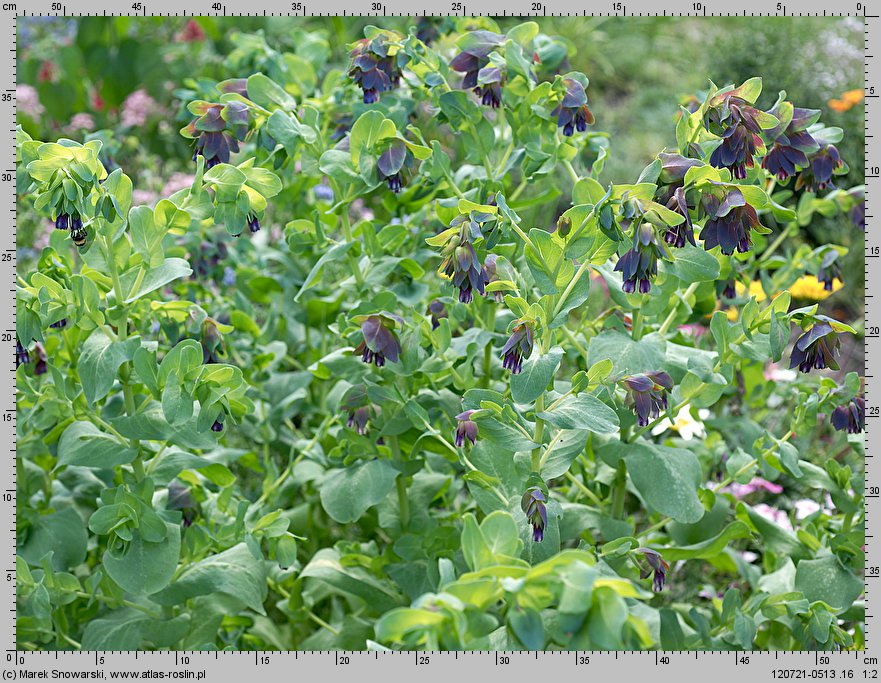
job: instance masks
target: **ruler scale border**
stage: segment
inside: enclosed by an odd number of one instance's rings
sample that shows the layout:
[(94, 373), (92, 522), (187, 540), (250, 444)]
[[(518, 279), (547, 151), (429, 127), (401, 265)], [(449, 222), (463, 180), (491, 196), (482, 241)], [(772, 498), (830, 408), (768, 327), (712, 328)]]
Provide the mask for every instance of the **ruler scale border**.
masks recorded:
[[(423, 681), (448, 681), (450, 674), (478, 675), (495, 670), (509, 681), (530, 680), (556, 674), (638, 676), (647, 672), (662, 678), (712, 676), (721, 683), (746, 675), (761, 676), (761, 680), (798, 679), (872, 680), (881, 678), (880, 648), (871, 636), (878, 591), (870, 591), (870, 583), (881, 581), (881, 547), (870, 532), (870, 510), (879, 506), (881, 495), (865, 496), (866, 562), (864, 577), (866, 606), (865, 651), (764, 652), (760, 651), (466, 651), (462, 652), (276, 651), (31, 652), (16, 649), (15, 528), (16, 500), (15, 309), (16, 264), (15, 99), (18, 18), (37, 15), (63, 17), (97, 16), (232, 17), (360, 16), (371, 17), (439, 16), (562, 17), (855, 17), (864, 21), (865, 155), (865, 191), (867, 227), (865, 233), (865, 327), (876, 319), (869, 281), (881, 276), (881, 238), (873, 234), (872, 198), (876, 181), (881, 182), (881, 128), (869, 124), (881, 95), (881, 71), (876, 54), (881, 48), (881, 0), (848, 0), (831, 6), (817, 1), (735, 0), (727, 4), (720, 0), (662, 0), (662, 8), (650, 0), (570, 2), (566, 0), (521, 1), (523, 12), (500, 0), (423, 1), (419, 12), (400, 0), (323, 0), (321, 9), (334, 11), (312, 12), (312, 1), (264, 0), (259, 8), (233, 1), (190, 0), (182, 11), (179, 0), (151, 0), (124, 4), (128, 12), (91, 0), (0, 2), (0, 18), (12, 35), (4, 66), (12, 79), (0, 89), (0, 105), (11, 126), (12, 150), (9, 168), (0, 170), (0, 188), (6, 184), (11, 223), (3, 235), (0, 265), (10, 269), (12, 295), (0, 305), (0, 333), (9, 345), (9, 402), (0, 413), (0, 434), (11, 444), (8, 464), (0, 469), (3, 481), (1, 510), (6, 517), (9, 543), (5, 559), (5, 600), (11, 619), (0, 621), (0, 642), (4, 650), (3, 681), (34, 678), (65, 680), (73, 678), (111, 679), (132, 677), (215, 681), (238, 680), (252, 671), (269, 680), (286, 680), (296, 676), (321, 675), (326, 683), (349, 680), (353, 674), (400, 681), (415, 674)], [(865, 334), (864, 339), (865, 367), (864, 395), (870, 407), (875, 396), (871, 383), (881, 359), (881, 336)], [(872, 442), (881, 439), (874, 420), (868, 420), (864, 437), (866, 490), (881, 488), (881, 477), (875, 480)]]

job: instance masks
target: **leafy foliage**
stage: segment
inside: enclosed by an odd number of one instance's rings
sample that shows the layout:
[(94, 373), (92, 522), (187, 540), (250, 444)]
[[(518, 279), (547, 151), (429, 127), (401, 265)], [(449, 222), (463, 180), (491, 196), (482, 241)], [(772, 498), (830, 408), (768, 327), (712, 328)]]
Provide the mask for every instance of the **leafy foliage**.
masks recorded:
[(49, 245), (18, 277), (18, 635), (21, 646), (40, 648), (784, 649), (862, 647), (864, 629), (861, 573), (864, 561), (861, 380), (840, 349), (859, 330), (798, 296), (806, 277), (829, 289), (841, 285), (843, 245), (799, 246), (793, 238), (815, 216), (859, 219), (861, 188), (837, 188), (849, 168), (836, 147), (845, 131), (819, 123), (820, 111), (797, 108), (783, 91), (767, 111), (759, 106), (762, 78), (709, 89), (680, 110), (670, 142), (636, 178), (600, 182), (611, 144), (585, 75), (566, 66), (571, 46), (531, 22), (499, 26), (492, 19), (422, 20), (405, 31), (369, 26), (353, 39), (349, 65), (334, 63), (322, 33), (303, 35), (303, 50), (282, 53), (261, 34), (243, 35), (222, 63), (223, 78), (194, 81), (181, 112), (182, 136), (192, 142), (194, 173), (188, 184), (153, 202), (137, 202), (132, 180), (113, 162), (111, 139), (39, 141), (19, 127), (16, 159), (20, 214), (41, 217)]

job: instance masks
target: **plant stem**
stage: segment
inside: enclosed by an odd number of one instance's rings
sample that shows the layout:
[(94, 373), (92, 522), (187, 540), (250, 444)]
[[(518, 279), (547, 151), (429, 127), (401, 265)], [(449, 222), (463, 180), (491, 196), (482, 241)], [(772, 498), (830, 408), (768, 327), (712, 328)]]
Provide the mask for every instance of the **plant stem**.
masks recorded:
[(564, 476), (582, 493), (598, 507), (603, 507), (602, 501), (576, 477), (571, 472), (567, 471)]
[(761, 261), (764, 261), (770, 257), (780, 246), (789, 234), (789, 231), (792, 224), (787, 224), (782, 231), (761, 255)]
[(623, 518), (627, 476), (626, 471), (626, 467), (622, 458), (618, 463), (615, 479), (613, 484), (611, 510), (611, 516), (616, 519), (621, 519)]
[[(116, 304), (122, 310), (117, 329), (117, 337), (119, 341), (125, 341), (128, 337), (128, 307), (123, 304), (124, 296), (118, 266), (110, 239), (106, 235), (102, 237), (105, 254), (105, 259), (109, 267)], [(119, 375), (122, 385), (125, 410), (129, 416), (134, 416), (136, 412), (133, 390), (129, 382), (130, 378), (130, 362), (126, 361), (119, 367)], [(145, 475), (139, 440), (132, 440), (132, 447), (138, 450), (138, 454), (131, 464), (136, 478), (139, 482)]]
[(542, 254), (535, 245), (530, 238), (517, 224), (512, 221), (511, 226), (512, 228), (528, 247), (532, 250), (543, 269), (549, 277), (553, 277), (554, 271), (547, 264)]
[[(349, 207), (347, 203), (342, 209), (340, 214), (342, 230), (347, 243), (353, 242), (349, 213)], [(364, 283), (363, 276), (360, 270), (360, 266), (356, 257), (349, 250), (346, 257), (352, 269), (356, 284), (361, 288)]]
[(693, 294), (697, 290), (699, 283), (695, 282), (689, 285), (678, 301), (676, 301), (667, 317), (663, 322), (661, 326), (658, 330), (659, 335), (664, 336), (669, 329), (674, 319), (679, 307), (679, 304)]
[[(484, 350), (482, 384), (484, 388), (488, 388), (491, 380), (491, 367), (493, 348), (492, 344), (487, 344)], [(495, 330), (495, 322), (496, 306), (494, 300), (488, 299), (489, 310), (485, 324), (485, 329), (493, 334)]]
[(559, 314), (568, 297), (587, 269), (590, 264), (589, 260), (585, 260), (581, 265), (562, 293), (554, 309), (553, 313), (552, 320), (556, 318)]
[(528, 184), (526, 180), (527, 179), (523, 179), (508, 199), (509, 203), (517, 200), (527, 186)]
[[(626, 440), (627, 443), (631, 443), (638, 437), (652, 429), (666, 418), (666, 413), (661, 415), (648, 425), (639, 429), (632, 434)], [(688, 404), (688, 399), (683, 399), (681, 402), (674, 406), (670, 412), (674, 417), (682, 408)]]
[(537, 445), (532, 452), (532, 471), (538, 473), (541, 469), (541, 445), (543, 437), (544, 425), (544, 420), (537, 415), (544, 410), (544, 394), (542, 393), (535, 402), (535, 431), (533, 441)]
[(579, 175), (575, 170), (573, 166), (569, 160), (562, 160), (563, 165), (572, 181), (573, 185), (577, 183), (581, 179)]
[(402, 473), (396, 477), (396, 484), (400, 521), (402, 530), (406, 530), (410, 522), (410, 515), (409, 500), (406, 486), (405, 475)]

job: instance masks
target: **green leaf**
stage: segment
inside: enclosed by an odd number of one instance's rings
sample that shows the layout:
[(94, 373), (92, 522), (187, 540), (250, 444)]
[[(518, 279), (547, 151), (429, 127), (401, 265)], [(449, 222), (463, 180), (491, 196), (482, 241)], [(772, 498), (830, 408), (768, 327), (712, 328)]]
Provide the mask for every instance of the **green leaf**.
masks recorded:
[(366, 112), (359, 117), (352, 126), (349, 138), (351, 160), (354, 167), (359, 169), (360, 157), (364, 151), (372, 151), (378, 141), (397, 136), (397, 130), (393, 121), (386, 118), (380, 111), (372, 110)]
[(813, 560), (802, 560), (797, 564), (795, 582), (796, 590), (801, 591), (810, 602), (821, 601), (840, 612), (849, 608), (862, 592), (864, 588), (863, 582), (856, 577), (853, 573), (844, 567), (835, 555), (827, 555)]
[(514, 608), (509, 610), (507, 620), (509, 628), (525, 647), (531, 651), (538, 651), (544, 648), (545, 640), (544, 626), (540, 615), (536, 610), (529, 608)]
[(616, 412), (593, 395), (581, 394), (582, 395), (566, 397), (555, 409), (537, 414), (549, 424), (561, 429), (579, 429), (601, 434), (617, 432), (619, 428), (619, 421)]
[(167, 535), (162, 541), (154, 542), (144, 540), (138, 530), (133, 531), (133, 539), (121, 548), (116, 547), (108, 549), (103, 555), (103, 564), (108, 576), (128, 593), (149, 595), (159, 591), (168, 586), (175, 572), (180, 556), (180, 526), (166, 522)]
[(716, 257), (703, 249), (687, 243), (684, 247), (675, 250), (675, 256), (672, 266), (673, 273), (685, 283), (715, 281), (720, 276), (720, 264)]
[(654, 334), (647, 335), (637, 342), (628, 335), (615, 330), (607, 330), (599, 334), (591, 340), (588, 355), (588, 365), (592, 365), (604, 359), (611, 359), (614, 366), (613, 373), (630, 374), (660, 370), (665, 360), (665, 342)]
[(151, 267), (157, 267), (161, 265), (164, 259), (164, 252), (161, 244), (166, 230), (158, 228), (154, 220), (154, 212), (147, 206), (137, 206), (132, 208), (129, 214), (129, 223), (134, 251), (141, 256), (145, 264)]
[(98, 469), (108, 469), (132, 462), (137, 455), (137, 450), (126, 446), (115, 437), (102, 431), (90, 422), (74, 421), (63, 432), (58, 443), (58, 466), (77, 466)]
[(340, 259), (349, 251), (355, 242), (338, 243), (323, 253), (321, 257), (316, 261), (294, 298), (294, 301), (299, 301), (303, 293), (313, 285), (317, 279), (324, 265), (330, 262)]
[(130, 303), (180, 278), (188, 277), (193, 273), (186, 260), (179, 258), (165, 258), (158, 267), (150, 267), (141, 281), (137, 289), (133, 291), (141, 266), (136, 267), (125, 272), (120, 278), (123, 291), (129, 293), (123, 303)]
[(41, 560), (47, 553), (52, 552), (52, 567), (58, 571), (65, 571), (73, 569), (84, 561), (87, 553), (88, 537), (84, 521), (73, 508), (68, 507), (48, 515), (40, 515), (35, 518), (24, 543), (17, 546), (17, 553), (31, 565), (39, 566)]
[(266, 573), (263, 561), (255, 558), (245, 543), (240, 543), (230, 548), (186, 567), (174, 582), (162, 591), (153, 595), (152, 600), (162, 605), (175, 605), (180, 604), (193, 597), (222, 593), (236, 598), (245, 606), (261, 614), (265, 614), (263, 603), (267, 595)]
[(630, 446), (624, 459), (630, 479), (649, 507), (682, 523), (695, 523), (703, 517), (705, 510), (698, 496), (698, 491), (701, 481), (701, 468), (696, 456), (689, 450), (637, 443)]
[(382, 613), (402, 605), (402, 600), (390, 583), (381, 581), (358, 565), (341, 565), (339, 552), (333, 548), (325, 548), (318, 551), (302, 571), (300, 577), (320, 580), (337, 592), (358, 597), (363, 601), (372, 613)]
[(285, 91), (283, 87), (262, 73), (256, 73), (247, 78), (246, 87), (248, 99), (266, 109), (273, 109), (277, 106), (285, 110), (292, 110), (297, 106), (294, 98)]
[(541, 355), (534, 354), (531, 358), (523, 362), (522, 372), (517, 375), (513, 375), (511, 379), (511, 390), (513, 400), (517, 403), (525, 404), (533, 402), (544, 392), (559, 366), (563, 356), (563, 350), (559, 347), (554, 347), (547, 354)]
[(734, 521), (727, 526), (716, 536), (695, 544), (683, 546), (673, 546), (663, 549), (663, 555), (666, 561), (673, 561), (691, 559), (711, 559), (723, 551), (731, 540), (749, 537), (751, 532), (748, 526), (740, 521)]
[(120, 365), (131, 360), (141, 344), (139, 337), (133, 337), (124, 341), (111, 341), (103, 330), (97, 329), (84, 341), (77, 363), (77, 370), (85, 397), (90, 405), (94, 405), (96, 401), (103, 399), (113, 387)]
[(321, 503), (327, 513), (336, 521), (342, 523), (351, 523), (356, 521), (371, 507), (382, 501), (392, 489), (397, 472), (388, 462), (381, 460), (371, 460), (365, 463), (341, 469), (329, 471), (321, 485), (320, 492)]

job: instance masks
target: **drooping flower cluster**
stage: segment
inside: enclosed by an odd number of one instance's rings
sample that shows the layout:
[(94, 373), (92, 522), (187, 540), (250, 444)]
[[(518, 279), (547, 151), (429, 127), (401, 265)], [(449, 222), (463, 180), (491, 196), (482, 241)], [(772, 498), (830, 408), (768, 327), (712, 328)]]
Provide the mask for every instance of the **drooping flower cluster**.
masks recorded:
[(731, 189), (720, 196), (713, 192), (705, 192), (701, 199), (703, 208), (708, 218), (700, 234), (707, 252), (718, 245), (723, 255), (732, 255), (735, 249), (742, 254), (750, 251), (752, 245), (751, 230), (761, 226), (755, 209), (747, 203), (741, 191), (737, 189)]
[(25, 365), (30, 363), (30, 355), (26, 347), (23, 346), (17, 338), (16, 343), (16, 367), (19, 367), (21, 365)]
[(780, 182), (792, 176), (799, 170), (809, 166), (808, 156), (820, 148), (817, 142), (806, 129), (817, 121), (821, 111), (794, 107), (780, 100), (770, 112), (780, 120), (778, 126), (767, 132), (768, 138), (774, 142), (762, 161), (762, 167), (775, 176)]
[(847, 403), (834, 409), (832, 415), (832, 423), (835, 429), (839, 431), (845, 431), (850, 434), (855, 434), (863, 432), (865, 428), (865, 401), (863, 397), (857, 396)]
[(365, 38), (358, 41), (351, 53), (351, 65), (348, 74), (353, 81), (363, 92), (363, 104), (373, 104), (379, 100), (381, 93), (389, 91), (399, 85), (401, 76), (401, 65), (398, 58), (405, 59), (406, 55), (403, 51), (391, 50), (391, 46), (388, 36), (381, 34), (372, 39)]
[(397, 194), (403, 189), (403, 179), (401, 173), (408, 159), (411, 154), (408, 150), (406, 144), (401, 140), (397, 139), (393, 139), (382, 153), (378, 157), (376, 166), (380, 181), (387, 181), (388, 189)]
[(837, 148), (830, 144), (824, 147), (811, 157), (808, 167), (801, 171), (796, 180), (795, 189), (798, 190), (806, 187), (811, 193), (835, 187), (832, 178), (839, 169), (843, 169), (844, 163)]
[(649, 575), (653, 575), (653, 579), (652, 588), (654, 592), (661, 592), (666, 582), (666, 576), (669, 569), (669, 565), (658, 552), (648, 548), (641, 547), (635, 550), (643, 555), (649, 565), (648, 569), (640, 568), (640, 579), (648, 578)]
[(835, 359), (840, 347), (840, 342), (835, 331), (829, 323), (820, 321), (815, 323), (810, 329), (799, 337), (792, 350), (790, 368), (798, 367), (800, 372), (807, 373), (814, 369), (821, 369), (830, 368), (837, 371), (840, 367)]
[(642, 374), (636, 374), (623, 377), (620, 381), (626, 392), (625, 404), (637, 415), (639, 427), (644, 427), (649, 425), (651, 419), (659, 418), (661, 410), (667, 410), (667, 393), (673, 389), (673, 382), (670, 376), (661, 370)]
[(438, 299), (434, 299), (429, 305), (426, 312), (430, 317), (432, 330), (436, 330), (440, 325), (440, 320), (443, 319), (448, 318), (448, 312), (446, 311), (444, 303)]
[(764, 152), (764, 143), (761, 137), (762, 129), (758, 119), (763, 113), (737, 94), (740, 90), (734, 90), (716, 96), (711, 102), (704, 117), (704, 124), (707, 130), (721, 137), (721, 142), (712, 153), (709, 161), (711, 165), (717, 168), (728, 168), (736, 179), (741, 180), (746, 178), (746, 169), (754, 166), (755, 154)]
[(539, 543), (543, 541), (544, 533), (548, 521), (546, 504), (547, 499), (541, 488), (536, 486), (528, 489), (521, 498), (521, 508), (526, 516), (528, 523), (532, 525), (533, 531), (533, 542)]
[(223, 341), (222, 336), (217, 326), (216, 321), (209, 317), (202, 322), (200, 343), (203, 353), (203, 364), (214, 364), (219, 362), (218, 355), (224, 355)]
[(693, 225), (686, 198), (686, 193), (683, 187), (677, 187), (670, 198), (667, 203), (667, 208), (682, 216), (684, 220), (679, 224), (675, 226), (668, 226), (664, 234), (664, 240), (667, 244), (676, 248), (683, 248), (686, 242), (690, 243), (692, 246), (696, 246)]
[(460, 448), (464, 446), (466, 439), (473, 445), (476, 443), (478, 432), (478, 425), (471, 418), (475, 411), (473, 410), (468, 410), (461, 413), (456, 416), (457, 422), (457, 427), (455, 433), (455, 445)]
[(367, 425), (373, 415), (374, 408), (368, 397), (366, 384), (358, 384), (350, 387), (344, 395), (341, 403), (347, 418), (346, 423), (347, 427), (355, 430), (358, 434), (363, 435), (367, 433)]
[(403, 320), (398, 316), (385, 312), (377, 314), (361, 316), (356, 316), (353, 321), (360, 324), (363, 339), (359, 345), (355, 348), (354, 353), (361, 356), (364, 363), (372, 363), (377, 367), (383, 367), (387, 358), (392, 362), (398, 362), (401, 349), (400, 343), (394, 331), (396, 325), (403, 325)]
[(458, 41), (458, 45), (461, 50), (450, 62), (450, 68), (463, 74), (462, 89), (474, 89), (476, 94), (481, 94), (478, 88), (478, 74), (489, 62), (489, 54), (504, 43), (506, 37), (490, 31), (480, 30), (467, 33)]
[(459, 289), (459, 301), (463, 303), (471, 303), (475, 291), (483, 296), (488, 278), (486, 271), (474, 247), (474, 242), (483, 237), (480, 224), (491, 217), (486, 214), (472, 212), (468, 214), (461, 214), (451, 222), (451, 228), (443, 233), (447, 239), (442, 249), (443, 260), (438, 270)]
[(497, 109), (501, 106), (501, 89), (507, 78), (506, 68), (502, 66), (487, 65), (478, 72), (477, 79), (477, 85), (474, 90), (475, 93), (481, 101), (482, 105)]
[(552, 111), (552, 115), (557, 117), (557, 126), (563, 129), (563, 136), (571, 137), (575, 131), (585, 132), (587, 125), (591, 125), (595, 122), (595, 118), (588, 108), (585, 87), (577, 79), (564, 78), (565, 94), (559, 105)]
[(34, 344), (34, 349), (32, 354), (34, 362), (34, 366), (33, 373), (36, 377), (44, 374), (48, 371), (47, 360), (47, 355), (44, 346), (39, 342)]
[(504, 346), (501, 353), (503, 357), (503, 368), (509, 370), (513, 374), (519, 374), (522, 370), (522, 364), (524, 359), (528, 359), (532, 353), (534, 345), (534, 331), (531, 323), (527, 321), (516, 323), (511, 334)]
[(238, 101), (232, 101), (224, 104), (220, 104), (199, 101), (189, 104), (189, 110), (197, 117), (180, 132), (185, 137), (196, 140), (193, 161), (200, 155), (204, 156), (207, 169), (222, 163), (229, 163), (231, 154), (239, 151), (239, 142), (244, 140), (247, 134), (249, 125), (249, 117), (247, 105)]
[(623, 279), (622, 288), (624, 292), (631, 293), (638, 291), (641, 295), (650, 292), (652, 279), (658, 274), (658, 260), (662, 255), (654, 227), (651, 223), (643, 222), (635, 228), (632, 246), (618, 261), (614, 267), (615, 271), (621, 272)]
[(836, 249), (832, 248), (825, 252), (816, 276), (818, 281), (822, 283), (826, 291), (832, 292), (835, 279), (843, 282), (843, 276), (839, 258), (840, 254)]

